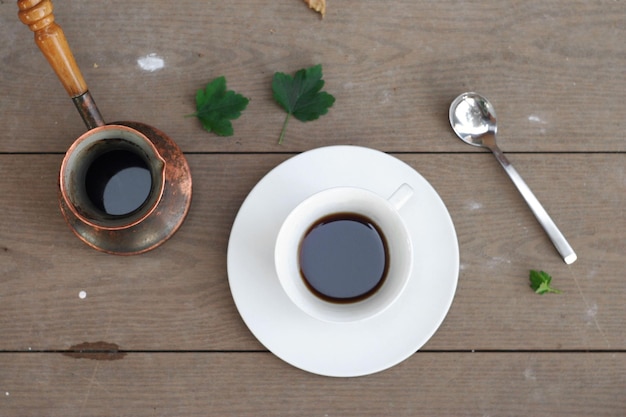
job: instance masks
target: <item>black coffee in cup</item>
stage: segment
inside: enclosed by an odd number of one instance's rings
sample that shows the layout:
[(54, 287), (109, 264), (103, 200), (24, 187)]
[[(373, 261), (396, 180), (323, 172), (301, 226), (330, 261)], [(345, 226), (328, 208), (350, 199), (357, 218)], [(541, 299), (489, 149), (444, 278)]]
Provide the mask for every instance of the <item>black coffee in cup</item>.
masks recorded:
[(148, 198), (152, 188), (152, 181), (150, 169), (145, 157), (141, 153), (139, 149), (135, 150), (130, 144), (125, 147), (115, 148), (106, 151), (97, 156), (87, 169), (85, 177), (85, 188), (88, 196), (95, 207), (102, 212), (112, 216), (123, 216), (132, 213), (141, 208)]
[(363, 300), (374, 294), (383, 284), (387, 275), (389, 264), (389, 253), (385, 238), (379, 227), (370, 219), (357, 213), (335, 213), (317, 220), (306, 232), (300, 244), (299, 251), (300, 272), (306, 285), (313, 294), (326, 301), (337, 303), (350, 303)]

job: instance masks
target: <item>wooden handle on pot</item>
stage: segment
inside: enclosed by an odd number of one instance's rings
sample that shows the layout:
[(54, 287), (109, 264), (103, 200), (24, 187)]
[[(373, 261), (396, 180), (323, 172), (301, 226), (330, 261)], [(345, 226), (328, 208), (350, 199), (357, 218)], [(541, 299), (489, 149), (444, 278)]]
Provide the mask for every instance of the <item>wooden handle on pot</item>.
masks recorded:
[(66, 38), (60, 26), (56, 24), (53, 12), (53, 6), (51, 0), (17, 0), (19, 10), (18, 15), (21, 21), (28, 26), (35, 34), (35, 41), (62, 83), (69, 95), (74, 98), (86, 93), (88, 89), (67, 42)]

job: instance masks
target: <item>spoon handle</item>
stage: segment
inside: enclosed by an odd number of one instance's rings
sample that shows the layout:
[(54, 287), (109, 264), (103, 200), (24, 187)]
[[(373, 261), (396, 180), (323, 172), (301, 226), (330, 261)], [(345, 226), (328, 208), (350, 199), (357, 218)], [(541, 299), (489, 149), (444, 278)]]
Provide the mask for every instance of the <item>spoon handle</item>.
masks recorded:
[(500, 163), (528, 204), (538, 221), (544, 229), (566, 264), (571, 264), (576, 261), (577, 257), (574, 251), (547, 212), (520, 175), (497, 146), (489, 147), (496, 158)]

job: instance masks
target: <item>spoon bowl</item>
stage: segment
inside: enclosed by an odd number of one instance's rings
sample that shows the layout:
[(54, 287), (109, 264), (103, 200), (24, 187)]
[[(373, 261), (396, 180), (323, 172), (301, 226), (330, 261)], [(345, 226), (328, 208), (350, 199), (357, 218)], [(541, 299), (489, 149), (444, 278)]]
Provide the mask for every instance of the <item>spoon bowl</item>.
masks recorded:
[(539, 222), (566, 263), (571, 264), (576, 260), (577, 256), (561, 232), (525, 182), (508, 160), (496, 143), (497, 124), (494, 106), (483, 96), (474, 92), (468, 92), (460, 95), (452, 102), (449, 111), (449, 119), (453, 130), (462, 141), (473, 146), (485, 147), (491, 150), (498, 161), (509, 176), (524, 198)]
[(486, 99), (477, 93), (469, 92), (458, 96), (452, 103), (450, 107), (449, 116), (450, 122), (455, 132), (460, 139), (469, 144), (475, 146), (484, 147), (488, 145), (484, 142), (487, 134), (491, 134), (495, 135), (497, 133), (496, 114), (493, 105)]

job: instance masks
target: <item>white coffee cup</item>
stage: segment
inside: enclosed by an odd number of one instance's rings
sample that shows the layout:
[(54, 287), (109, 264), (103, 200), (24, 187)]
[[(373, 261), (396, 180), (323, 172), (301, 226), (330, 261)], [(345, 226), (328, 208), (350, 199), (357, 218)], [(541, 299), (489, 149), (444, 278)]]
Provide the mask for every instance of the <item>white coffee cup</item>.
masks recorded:
[[(331, 188), (317, 193), (307, 198), (295, 207), (286, 218), (279, 231), (275, 246), (275, 265), (278, 278), (284, 291), (294, 304), (310, 316), (326, 322), (354, 322), (369, 319), (383, 312), (397, 300), (404, 290), (410, 277), (413, 265), (413, 251), (410, 236), (406, 226), (398, 211), (413, 195), (413, 189), (407, 184), (402, 184), (387, 199), (371, 191), (362, 188), (347, 186)], [(386, 270), (381, 285), (370, 295), (352, 301), (330, 300), (315, 294), (305, 280), (300, 263), (301, 245), (306, 235), (320, 220), (339, 214), (348, 213), (369, 219), (380, 233), (386, 249)]]

